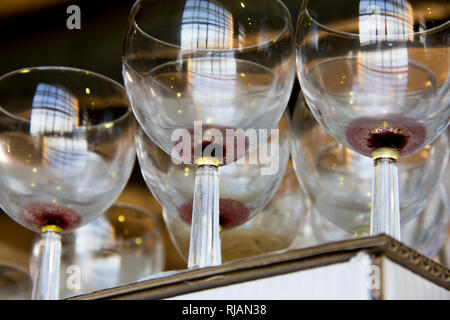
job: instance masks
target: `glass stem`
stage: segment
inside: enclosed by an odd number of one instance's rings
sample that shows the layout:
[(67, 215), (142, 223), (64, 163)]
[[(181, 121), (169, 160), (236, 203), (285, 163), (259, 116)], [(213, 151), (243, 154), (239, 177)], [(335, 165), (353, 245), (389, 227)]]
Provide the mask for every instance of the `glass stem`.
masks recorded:
[(59, 233), (52, 230), (47, 230), (42, 232), (39, 253), (40, 266), (34, 276), (32, 298), (34, 300), (55, 300), (59, 299), (59, 287), (60, 269), (61, 247), (61, 237)]
[(374, 172), (372, 198), (371, 227), (370, 234), (374, 235), (382, 233), (386, 234), (400, 241), (401, 239), (400, 212), (398, 177), (398, 169), (397, 160), (400, 154), (395, 149), (382, 148), (374, 151), (372, 154), (374, 161)]
[(192, 219), (188, 268), (207, 267), (221, 264), (221, 249), (219, 229), (219, 184), (218, 167), (213, 165), (202, 165), (197, 168), (195, 184)]

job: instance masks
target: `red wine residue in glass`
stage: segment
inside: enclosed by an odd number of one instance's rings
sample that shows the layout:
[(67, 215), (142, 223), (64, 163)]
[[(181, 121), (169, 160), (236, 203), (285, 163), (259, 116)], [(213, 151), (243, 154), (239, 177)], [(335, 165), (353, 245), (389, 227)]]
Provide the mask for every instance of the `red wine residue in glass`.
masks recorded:
[[(195, 160), (202, 157), (210, 157), (217, 158), (222, 165), (234, 162), (243, 156), (248, 151), (249, 145), (248, 138), (242, 130), (236, 130), (228, 127), (218, 126), (202, 126), (202, 135), (209, 130), (215, 129), (222, 134), (218, 137), (214, 136), (209, 140), (203, 140), (204, 136), (200, 137), (196, 137), (194, 134), (194, 128), (189, 129), (190, 135), (190, 160), (188, 156), (190, 164), (195, 164)], [(181, 136), (175, 143), (175, 147), (180, 149), (178, 153), (179, 157), (184, 158), (183, 142), (183, 138)], [(228, 140), (232, 141), (233, 152), (227, 152)], [(227, 131), (231, 130), (234, 133), (232, 138), (227, 140)], [(237, 145), (243, 142), (243, 146)]]
[(388, 114), (375, 117), (362, 117), (355, 120), (347, 127), (346, 134), (346, 139), (349, 145), (356, 151), (362, 154), (370, 157), (372, 152), (379, 148), (393, 148), (400, 152), (402, 156), (413, 153), (421, 147), (425, 141), (426, 135), (426, 129), (422, 124), (411, 118), (402, 115), (394, 114)]
[(49, 225), (55, 225), (59, 227), (64, 231), (69, 231), (74, 229), (81, 223), (81, 217), (76, 211), (70, 208), (55, 204), (43, 203), (33, 202), (35, 203), (30, 203), (22, 208), (19, 213), (19, 219), (27, 226), (35, 231), (40, 232), (42, 227)]

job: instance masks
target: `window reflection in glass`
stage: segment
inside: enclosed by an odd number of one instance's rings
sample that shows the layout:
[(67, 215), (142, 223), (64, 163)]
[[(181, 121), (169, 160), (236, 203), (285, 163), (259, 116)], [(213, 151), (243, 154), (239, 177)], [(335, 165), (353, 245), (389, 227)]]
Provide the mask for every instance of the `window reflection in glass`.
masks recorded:
[(77, 98), (66, 89), (60, 86), (44, 83), (40, 83), (36, 87), (32, 105), (30, 131), (31, 135), (43, 139), (43, 154), (44, 163), (54, 170), (65, 170), (67, 174), (71, 173), (78, 174), (85, 166), (85, 161), (87, 150), (87, 142), (83, 134), (79, 135), (77, 140), (73, 135), (73, 130), (79, 126), (79, 102)]
[[(190, 51), (195, 49), (218, 50), (228, 50), (233, 48), (234, 34), (234, 25), (232, 16), (225, 6), (213, 0), (187, 0), (182, 18), (181, 37), (181, 46), (183, 54), (189, 54)], [(237, 70), (236, 61), (232, 52), (215, 52), (214, 57), (210, 58), (207, 56), (187, 60), (188, 80), (189, 90), (192, 90), (192, 96), (194, 103), (204, 104), (207, 103), (213, 107), (218, 102), (226, 101), (235, 97)], [(215, 122), (211, 114), (205, 115), (207, 122)]]
[(408, 50), (406, 43), (413, 38), (413, 25), (414, 21), (412, 7), (406, 0), (393, 0), (389, 1), (371, 0), (360, 0), (360, 6), (359, 29), (360, 34), (359, 39), (363, 49), (358, 54), (358, 64), (359, 84), (367, 90), (370, 85), (370, 90), (375, 93), (385, 92), (386, 93), (404, 92), (408, 84), (409, 63)]

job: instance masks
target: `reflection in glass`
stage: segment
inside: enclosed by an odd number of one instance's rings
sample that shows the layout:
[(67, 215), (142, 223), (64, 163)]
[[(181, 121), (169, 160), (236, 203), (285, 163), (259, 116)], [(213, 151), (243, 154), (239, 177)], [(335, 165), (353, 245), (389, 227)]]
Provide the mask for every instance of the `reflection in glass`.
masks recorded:
[(183, 51), (187, 51), (198, 48), (205, 49), (233, 49), (234, 27), (233, 17), (231, 13), (223, 4), (213, 0), (187, 0), (182, 14), (181, 31), (181, 47)]
[(79, 125), (78, 115), (79, 111), (79, 103), (77, 98), (71, 94), (68, 90), (56, 85), (42, 83), (38, 83), (35, 90), (32, 103), (30, 135), (38, 135), (63, 132), (70, 132)]
[(413, 39), (413, 33), (414, 19), (412, 7), (407, 0), (390, 0), (386, 1), (374, 0), (361, 0), (359, 3), (359, 36), (361, 45), (367, 45), (376, 44), (381, 41), (388, 40), (403, 40), (405, 41)]
[(31, 121), (30, 132), (30, 136), (41, 136), (43, 147), (43, 159), (47, 165), (52, 167), (52, 170), (61, 170), (63, 174), (65, 172), (72, 177), (79, 175), (85, 166), (88, 159), (87, 141), (83, 134), (77, 135), (75, 139), (60, 136), (65, 133), (70, 134), (74, 129), (80, 125), (80, 118), (79, 101), (69, 90), (60, 86), (42, 83), (38, 83), (36, 87), (33, 99), (30, 121)]

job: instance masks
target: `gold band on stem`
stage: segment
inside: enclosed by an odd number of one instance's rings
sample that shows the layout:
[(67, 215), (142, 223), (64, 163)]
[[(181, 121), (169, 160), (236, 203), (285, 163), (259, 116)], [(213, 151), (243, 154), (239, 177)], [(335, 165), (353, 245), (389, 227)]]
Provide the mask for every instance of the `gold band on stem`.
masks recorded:
[(202, 157), (198, 159), (195, 162), (197, 166), (208, 165), (217, 167), (220, 165), (220, 161), (216, 158), (212, 157)]
[(382, 158), (386, 158), (396, 160), (400, 157), (400, 152), (392, 148), (378, 148), (371, 153), (373, 160), (376, 160)]
[(44, 233), (50, 231), (58, 233), (62, 231), (62, 228), (56, 225), (46, 225), (41, 228), (41, 232)]

